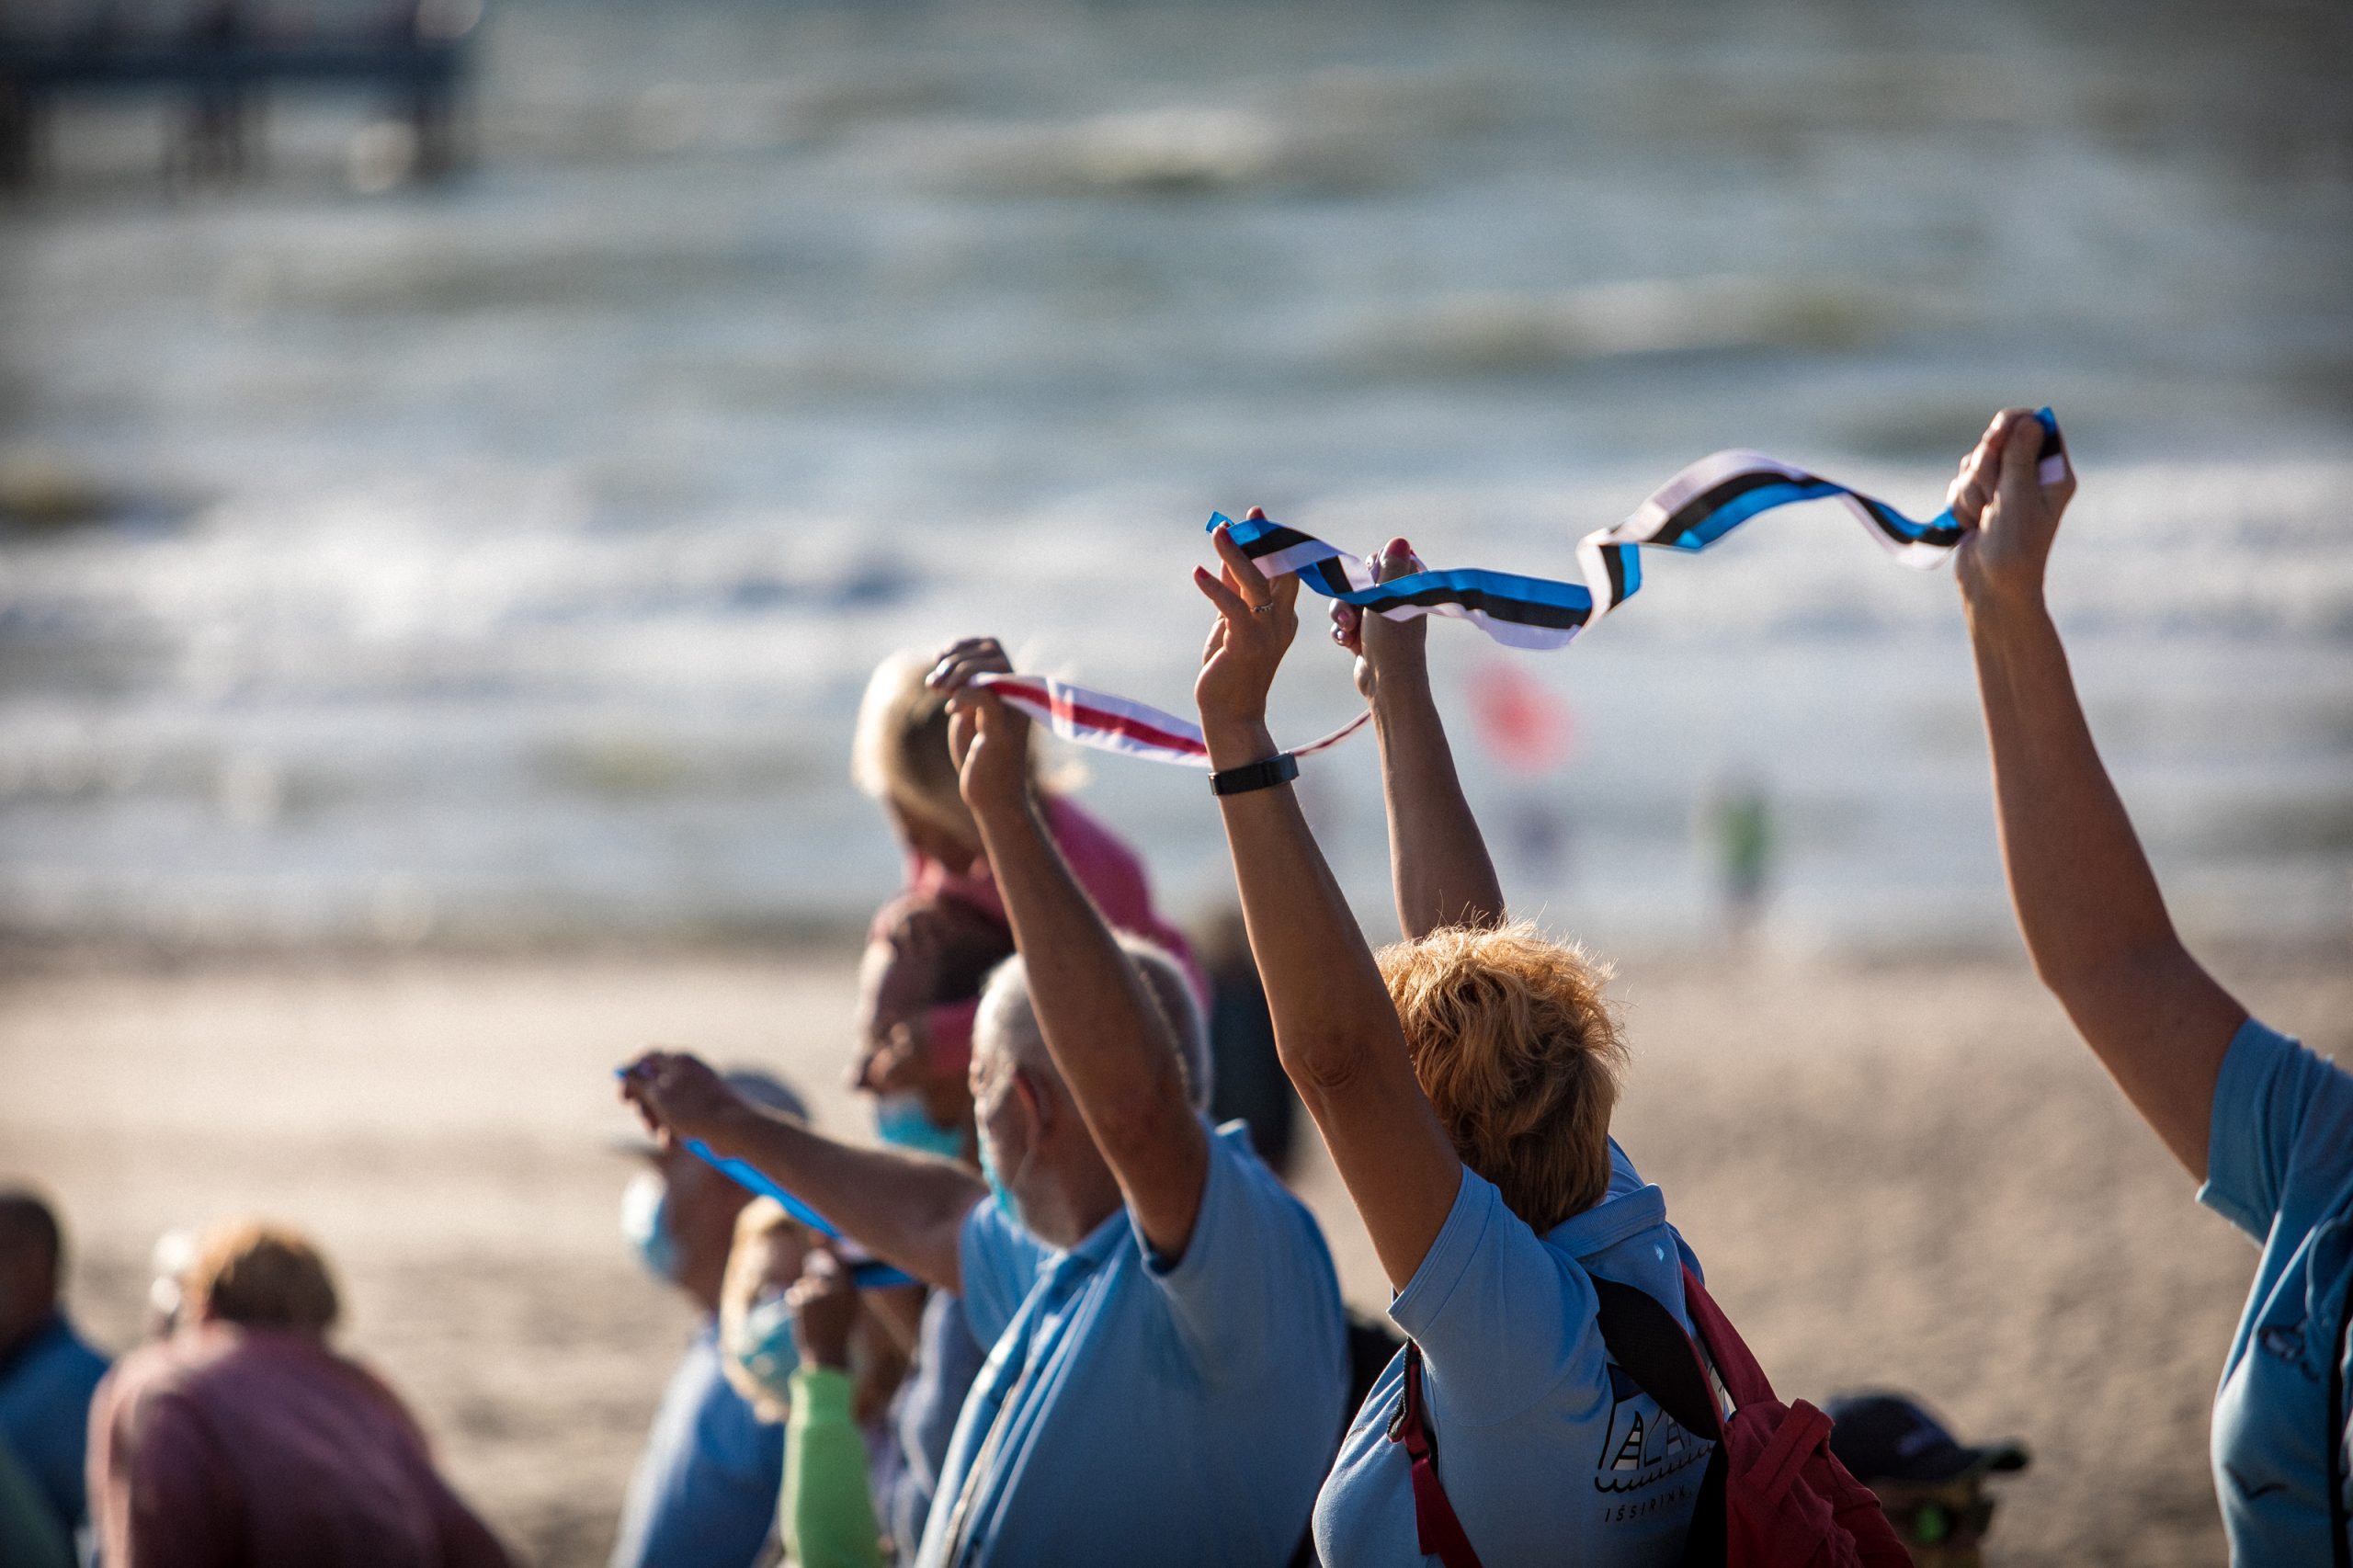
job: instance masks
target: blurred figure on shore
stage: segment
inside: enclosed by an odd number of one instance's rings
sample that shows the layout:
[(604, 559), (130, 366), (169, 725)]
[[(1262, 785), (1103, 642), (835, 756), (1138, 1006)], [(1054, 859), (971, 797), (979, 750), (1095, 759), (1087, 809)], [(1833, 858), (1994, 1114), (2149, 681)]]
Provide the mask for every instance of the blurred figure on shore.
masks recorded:
[(2353, 1327), (2353, 1074), (2257, 1020), (2210, 974), (2180, 940), (2132, 825), (2095, 745), (2044, 592), (2047, 560), (2076, 482), (2070, 461), (2033, 410), (2005, 409), (1962, 461), (1948, 499), (1963, 534), (1955, 560), (1989, 740), (2002, 854), (2018, 920), (2038, 973), (2134, 1108), (2200, 1185), (2197, 1199), (2232, 1221), (2262, 1251), (2215, 1400), (2209, 1452), (2234, 1562), (2246, 1567), (2353, 1561), (2348, 1335)]
[(180, 1327), (169, 1337), (130, 1352), (100, 1384), (90, 1413), (89, 1486), (99, 1558), (110, 1568), (176, 1568), (234, 1562), (244, 1568), (507, 1568), (503, 1547), (435, 1470), (423, 1432), (399, 1397), (373, 1373), (327, 1345), (340, 1305), (325, 1260), (307, 1239), (288, 1228), (238, 1221), (206, 1233), (184, 1281)]
[[(877, 1131), (885, 1142), (918, 1152), (970, 1160), (973, 1136), (968, 1074), (973, 1018), (983, 981), (1014, 949), (1010, 926), (971, 812), (961, 797), (949, 748), (947, 695), (925, 685), (935, 656), (903, 651), (884, 660), (874, 672), (862, 702), (853, 750), (852, 779), (862, 791), (880, 801), (906, 856), (906, 887), (875, 917), (861, 970), (858, 1053), (850, 1076), (855, 1086), (876, 1096)], [(1176, 956), (1206, 1000), (1187, 941), (1155, 911), (1142, 858), (1095, 818), (1040, 780), (1034, 753), (1028, 765), (1051, 835), (1074, 874), (1114, 928), (1142, 937)]]
[[(720, 1308), (739, 1216), (754, 1195), (682, 1146), (635, 1142), (630, 1147), (646, 1162), (623, 1194), (621, 1229), (645, 1269), (692, 1301), (699, 1314), (698, 1329), (668, 1382), (625, 1499), (610, 1561), (611, 1568), (752, 1568), (771, 1537), (782, 1465), (783, 1428), (762, 1419), (729, 1377), (721, 1342)], [(806, 1107), (795, 1092), (767, 1074), (738, 1068), (725, 1080), (745, 1100), (799, 1122), (807, 1121)]]
[(1918, 1568), (1982, 1568), (1984, 1547), (1996, 1503), (1984, 1488), (1990, 1475), (2021, 1472), (2030, 1463), (2028, 1449), (2016, 1440), (1974, 1447), (1961, 1444), (1934, 1415), (1907, 1394), (1876, 1391), (1836, 1394), (1824, 1407), (1835, 1424), (1830, 1440), (1833, 1452), (1856, 1478), (1870, 1487)]
[(1776, 838), (1770, 796), (1761, 778), (1738, 773), (1719, 782), (1703, 805), (1704, 833), (1716, 877), (1722, 929), (1733, 943), (1745, 943), (1754, 935), (1771, 892)]
[(70, 1541), (86, 1522), (85, 1485), (85, 1438), (92, 1395), (108, 1369), (108, 1360), (79, 1335), (62, 1306), (65, 1254), (62, 1227), (49, 1203), (28, 1189), (0, 1191), (0, 1437), (62, 1535)]

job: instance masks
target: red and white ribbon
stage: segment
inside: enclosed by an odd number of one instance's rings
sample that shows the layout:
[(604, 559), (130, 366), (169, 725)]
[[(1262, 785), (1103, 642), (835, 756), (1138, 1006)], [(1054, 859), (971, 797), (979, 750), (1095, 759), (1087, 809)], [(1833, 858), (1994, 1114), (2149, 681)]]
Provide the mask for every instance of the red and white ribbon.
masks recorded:
[[(1207, 767), (1210, 756), (1201, 732), (1196, 724), (1143, 703), (1044, 676), (1013, 674), (981, 674), (972, 683), (993, 690), (999, 699), (1046, 726), (1056, 735), (1076, 744), (1177, 766)], [(1293, 756), (1305, 756), (1335, 745), (1360, 729), (1370, 718), (1369, 710), (1327, 735), (1290, 751)]]

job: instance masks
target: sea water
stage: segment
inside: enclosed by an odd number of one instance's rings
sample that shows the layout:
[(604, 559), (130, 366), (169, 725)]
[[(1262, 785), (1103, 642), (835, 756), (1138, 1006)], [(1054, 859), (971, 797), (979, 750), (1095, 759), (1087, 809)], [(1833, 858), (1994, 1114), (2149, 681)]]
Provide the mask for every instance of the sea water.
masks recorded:
[[(1209, 613), (1188, 581), (1209, 512), (1254, 505), (1359, 550), (1404, 532), (1431, 562), (1574, 575), (1573, 544), (1708, 449), (1760, 447), (1927, 514), (1994, 408), (2055, 404), (2082, 474), (2051, 587), (2099, 737), (2188, 927), (2203, 934), (2341, 936), (2353, 913), (2353, 26), (2340, 7), (1627, 5), (567, 4), (495, 0), (481, 31), (470, 171), (438, 186), (400, 182), (401, 132), (344, 102), (277, 105), (265, 172), (233, 189), (176, 188), (158, 175), (167, 121), (154, 108), (70, 108), (54, 126), (52, 179), (0, 212), (0, 472), (90, 496), (71, 522), (15, 522), (0, 543), (0, 922), (13, 936), (209, 944), (769, 937), (852, 926), (894, 884), (892, 846), (846, 776), (849, 725), (867, 671), (888, 650), (996, 632), (1024, 664), (1185, 712)], [(2006, 939), (1983, 744), (1952, 584), (1895, 565), (1836, 506), (1772, 515), (1702, 557), (1649, 555), (1643, 595), (1567, 653), (1506, 653), (1459, 622), (1433, 630), (1439, 691), (1518, 905), (1605, 945), (1716, 928), (1710, 800), (1761, 793), (1775, 828), (1766, 928), (1788, 940), (1924, 951)], [(1198, 776), (1097, 757), (1086, 797), (1143, 847), (1180, 914), (1231, 898), (1215, 812)], [(1370, 740), (1309, 760), (1301, 788), (1375, 935), (1389, 930)], [(1570, 727), (1560, 767), (1516, 774), (1488, 753), (1466, 701), (1504, 659), (1541, 683)], [(1311, 616), (1275, 699), (1278, 733), (1303, 740), (1353, 710), (1348, 667)]]

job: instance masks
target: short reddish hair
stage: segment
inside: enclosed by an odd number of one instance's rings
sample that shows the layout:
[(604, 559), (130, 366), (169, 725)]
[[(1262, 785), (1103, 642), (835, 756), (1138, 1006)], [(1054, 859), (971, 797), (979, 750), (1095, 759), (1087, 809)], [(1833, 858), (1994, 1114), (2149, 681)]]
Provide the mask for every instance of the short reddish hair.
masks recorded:
[(1465, 1165), (1498, 1187), (1509, 1209), (1540, 1233), (1600, 1201), (1609, 1182), (1608, 1129), (1629, 1053), (1602, 992), (1609, 971), (1574, 946), (1545, 940), (1529, 922), (1499, 927), (1452, 926), (1383, 949), (1376, 956), (1399, 1016), (1417, 1078)]

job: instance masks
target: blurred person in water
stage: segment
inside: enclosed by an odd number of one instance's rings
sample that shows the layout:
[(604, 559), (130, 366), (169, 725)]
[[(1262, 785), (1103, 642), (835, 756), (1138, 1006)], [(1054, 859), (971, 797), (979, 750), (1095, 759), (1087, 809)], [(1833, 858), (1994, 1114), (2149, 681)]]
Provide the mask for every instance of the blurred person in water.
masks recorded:
[(1834, 1423), (1831, 1449), (1854, 1476), (1870, 1487), (1912, 1556), (1915, 1568), (1980, 1568), (1995, 1506), (1985, 1486), (1991, 1475), (2021, 1472), (2030, 1462), (2027, 1449), (2016, 1440), (1972, 1447), (1961, 1444), (1932, 1413), (1908, 1395), (1889, 1392), (1863, 1392), (1836, 1395), (1823, 1407)]
[(99, 1558), (111, 1568), (209, 1568), (226, 1563), (262, 1568), (506, 1568), (502, 1545), (435, 1470), (422, 1430), (399, 1397), (376, 1375), (327, 1345), (340, 1305), (325, 1260), (304, 1236), (285, 1228), (244, 1220), (204, 1233), (180, 1283), (184, 1296), (177, 1330), (125, 1356), (99, 1386), (90, 1414), (89, 1487)]
[(2180, 940), (2127, 813), (2095, 746), (2044, 593), (2046, 563), (2076, 478), (2063, 457), (2052, 477), (2042, 474), (2043, 432), (2034, 412), (2018, 407), (1997, 415), (1952, 482), (1949, 503), (1964, 531), (1955, 561), (1989, 738), (2001, 845), (2015, 911), (2036, 970), (2136, 1110), (2200, 1185), (2198, 1199), (2238, 1226), (2262, 1251), (2215, 1399), (2210, 1452), (2233, 1562), (2246, 1566), (2353, 1561), (2353, 1496), (2348, 1496), (2349, 1297), (2353, 1297), (2353, 1075), (2261, 1022), (2214, 980)]
[[(730, 1376), (722, 1339), (721, 1309), (739, 1217), (754, 1194), (681, 1146), (632, 1141), (629, 1149), (645, 1161), (623, 1194), (622, 1232), (646, 1270), (687, 1297), (699, 1311), (698, 1329), (667, 1384), (626, 1496), (610, 1560), (611, 1568), (752, 1568), (771, 1539), (782, 1461), (783, 1430), (761, 1417)], [(739, 1068), (725, 1080), (745, 1100), (798, 1122), (806, 1121), (805, 1103), (791, 1089), (766, 1074)]]
[(92, 1395), (108, 1369), (108, 1358), (82, 1337), (64, 1311), (62, 1297), (66, 1257), (63, 1229), (49, 1203), (30, 1190), (0, 1190), (0, 1445), (11, 1450), (22, 1481), (28, 1483), (60, 1535), (70, 1540), (86, 1523), (85, 1486), (85, 1437)]

